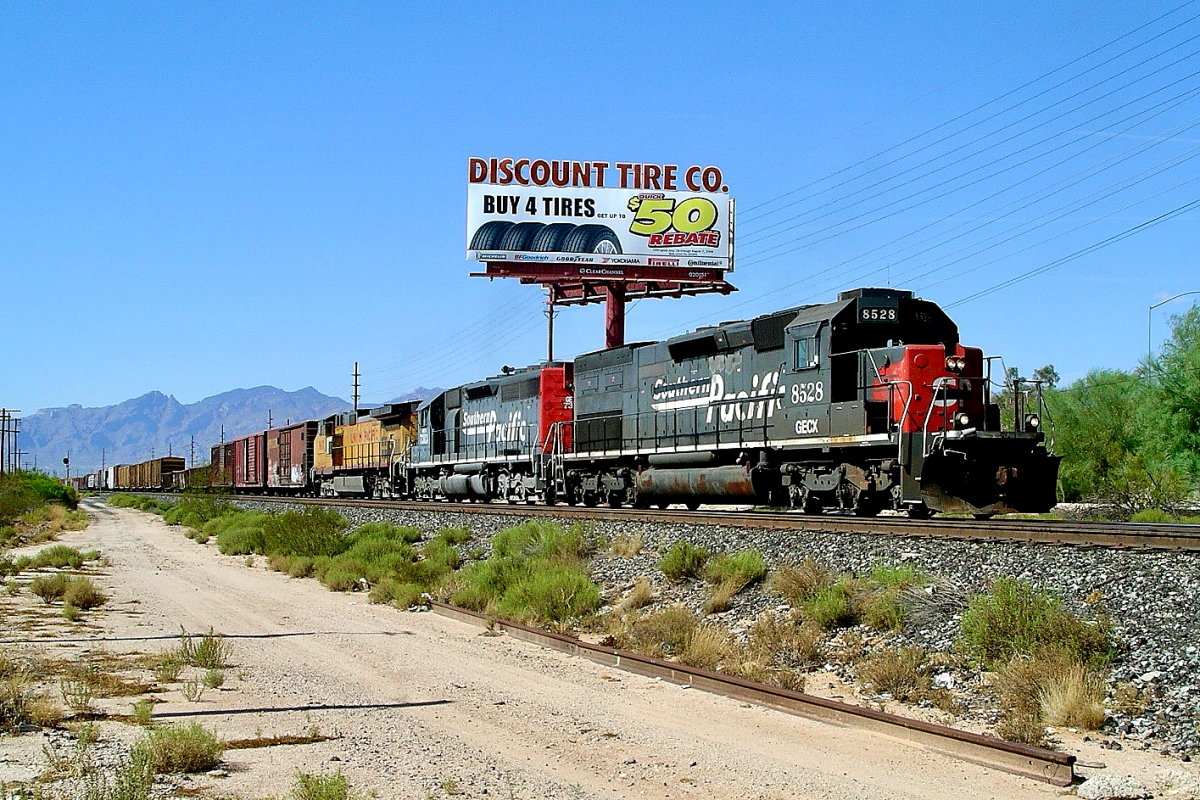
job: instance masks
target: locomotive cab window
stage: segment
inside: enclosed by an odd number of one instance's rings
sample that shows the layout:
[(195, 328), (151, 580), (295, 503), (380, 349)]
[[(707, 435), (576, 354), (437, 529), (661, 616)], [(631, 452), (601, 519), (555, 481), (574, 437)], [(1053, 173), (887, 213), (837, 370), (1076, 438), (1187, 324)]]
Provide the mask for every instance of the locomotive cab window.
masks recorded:
[(797, 331), (793, 344), (793, 368), (797, 370), (815, 368), (820, 365), (820, 342), (817, 326), (809, 326)]

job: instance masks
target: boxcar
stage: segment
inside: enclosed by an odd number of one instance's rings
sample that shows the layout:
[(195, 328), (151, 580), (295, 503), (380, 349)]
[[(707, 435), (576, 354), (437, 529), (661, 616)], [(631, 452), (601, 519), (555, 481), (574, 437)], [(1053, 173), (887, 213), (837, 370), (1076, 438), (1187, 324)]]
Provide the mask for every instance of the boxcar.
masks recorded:
[(275, 429), (266, 432), (266, 457), (267, 461), (266, 484), (270, 493), (290, 494), (308, 493), (310, 486), (314, 444), (319, 423), (315, 420), (298, 423)]

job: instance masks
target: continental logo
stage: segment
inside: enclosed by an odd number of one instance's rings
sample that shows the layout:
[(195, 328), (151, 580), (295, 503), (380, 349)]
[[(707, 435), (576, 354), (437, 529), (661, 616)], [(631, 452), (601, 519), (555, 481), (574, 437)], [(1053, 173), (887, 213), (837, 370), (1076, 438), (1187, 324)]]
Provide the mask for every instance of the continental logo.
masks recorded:
[(722, 266), (720, 261), (705, 259), (689, 259), (687, 262), (687, 266), (694, 266), (717, 267)]
[(649, 266), (655, 266), (670, 267), (679, 266), (681, 260), (674, 258), (662, 258), (650, 257), (647, 262)]

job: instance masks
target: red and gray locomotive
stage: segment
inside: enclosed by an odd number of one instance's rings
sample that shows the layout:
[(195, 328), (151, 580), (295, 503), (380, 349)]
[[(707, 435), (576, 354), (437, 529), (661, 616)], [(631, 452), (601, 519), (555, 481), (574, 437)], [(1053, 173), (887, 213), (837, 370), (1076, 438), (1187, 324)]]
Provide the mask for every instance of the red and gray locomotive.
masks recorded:
[[(868, 516), (890, 508), (923, 517), (935, 511), (978, 514), (1047, 511), (1055, 505), (1058, 458), (1046, 448), (1035, 386), (1030, 413), (1018, 402), (1014, 430), (1002, 430), (999, 407), (991, 396), (990, 358), (959, 342), (957, 327), (937, 305), (900, 290), (864, 288), (840, 293), (835, 303), (806, 306), (701, 329), (660, 342), (633, 344), (580, 356), (574, 363), (575, 420), (570, 424), (571, 447), (555, 447), (550, 477), (557, 494), (570, 502), (645, 505), (724, 503), (788, 505), (813, 514), (831, 508)], [(1014, 394), (1026, 399), (1029, 390), (1017, 385)]]

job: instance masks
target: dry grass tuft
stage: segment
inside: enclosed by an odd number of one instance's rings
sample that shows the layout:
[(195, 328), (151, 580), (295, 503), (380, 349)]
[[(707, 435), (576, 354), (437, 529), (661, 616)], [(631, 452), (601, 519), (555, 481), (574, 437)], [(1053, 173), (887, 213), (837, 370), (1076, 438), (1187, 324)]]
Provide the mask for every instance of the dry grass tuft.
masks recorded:
[(764, 664), (808, 668), (824, 661), (822, 646), (823, 633), (819, 627), (809, 622), (800, 624), (794, 615), (780, 616), (768, 612), (758, 617), (748, 634), (748, 655), (750, 659)]
[(1104, 706), (1105, 686), (1099, 675), (1079, 664), (1074, 664), (1065, 673), (1048, 678), (1039, 691), (1038, 700), (1042, 714), (1042, 721), (1049, 725), (1074, 727), (1086, 730), (1099, 730), (1106, 717)]
[(684, 607), (672, 606), (638, 617), (629, 627), (627, 631), (618, 637), (619, 646), (638, 652), (659, 657), (681, 653), (694, 633), (700, 622), (694, 613)]
[(638, 578), (628, 593), (617, 605), (618, 612), (623, 614), (649, 605), (656, 599), (651, 583), (647, 578)]
[(630, 534), (622, 533), (614, 537), (609, 546), (610, 552), (619, 557), (631, 557), (640, 553), (643, 547), (643, 536), (639, 533)]
[(819, 590), (827, 588), (833, 584), (833, 577), (829, 571), (810, 558), (800, 564), (781, 568), (773, 574), (769, 584), (769, 589), (792, 605), (796, 605)]
[(912, 646), (901, 648), (890, 648), (878, 651), (861, 662), (856, 669), (857, 676), (877, 693), (886, 693), (903, 702), (915, 702), (926, 697), (932, 688), (927, 652), (918, 647)]
[(733, 597), (743, 588), (744, 583), (738, 579), (730, 579), (713, 585), (701, 611), (705, 615), (722, 612), (727, 610)]
[(733, 644), (728, 633), (717, 626), (701, 625), (693, 630), (678, 657), (681, 663), (701, 669), (714, 670), (731, 656), (733, 649)]

